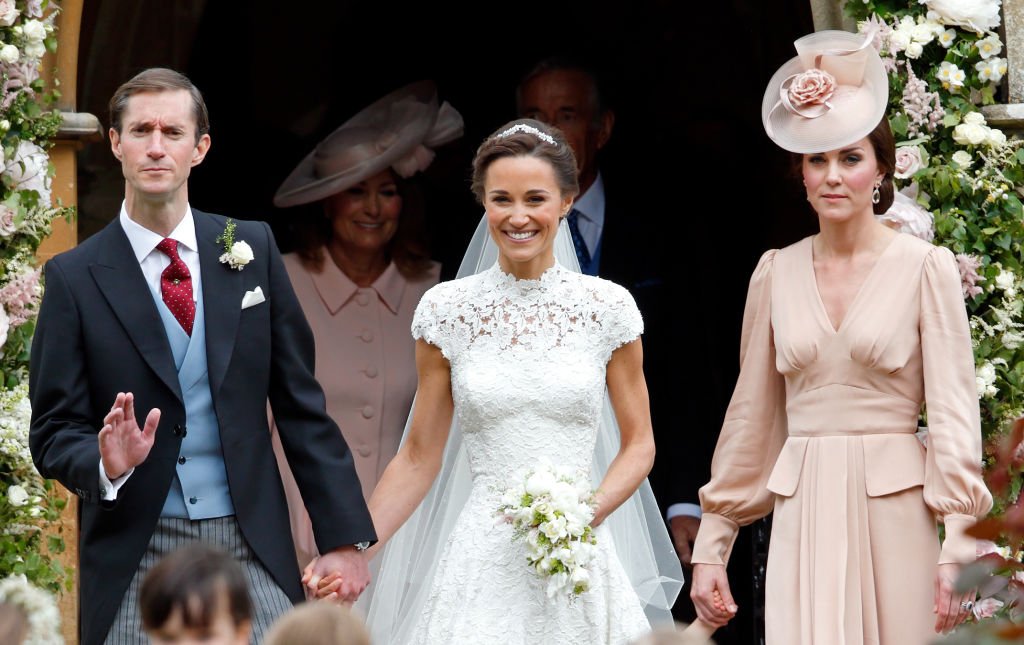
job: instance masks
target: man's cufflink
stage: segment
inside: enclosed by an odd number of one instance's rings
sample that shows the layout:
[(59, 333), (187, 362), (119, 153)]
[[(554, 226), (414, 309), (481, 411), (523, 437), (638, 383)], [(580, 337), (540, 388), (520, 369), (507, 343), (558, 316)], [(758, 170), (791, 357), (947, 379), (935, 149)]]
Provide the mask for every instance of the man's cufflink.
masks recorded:
[(360, 553), (368, 549), (370, 545), (370, 541), (362, 541), (353, 545)]

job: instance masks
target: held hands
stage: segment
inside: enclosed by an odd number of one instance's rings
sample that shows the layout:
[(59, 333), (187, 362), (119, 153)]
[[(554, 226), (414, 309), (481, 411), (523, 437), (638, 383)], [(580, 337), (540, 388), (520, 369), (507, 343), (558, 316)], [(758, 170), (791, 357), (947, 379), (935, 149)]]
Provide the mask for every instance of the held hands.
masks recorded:
[(302, 582), (308, 591), (318, 599), (347, 604), (354, 603), (369, 584), (370, 580), (367, 557), (353, 546), (346, 546), (322, 555), (309, 563), (303, 573)]
[(704, 564), (695, 564), (693, 568), (691, 594), (699, 619), (704, 622), (715, 627), (723, 627), (736, 613), (738, 608), (732, 598), (724, 565)]
[(692, 516), (684, 515), (674, 516), (670, 521), (670, 530), (673, 542), (676, 552), (681, 564), (686, 567), (691, 567), (692, 548), (700, 525), (700, 519)]
[(145, 461), (153, 445), (157, 427), (161, 414), (160, 409), (154, 408), (148, 413), (143, 428), (139, 429), (134, 408), (134, 395), (130, 393), (117, 393), (113, 407), (104, 418), (104, 425), (98, 436), (99, 447), (102, 463), (107, 477), (111, 480), (117, 479), (125, 473)]
[(937, 616), (935, 626), (936, 633), (944, 634), (950, 632), (969, 617), (977, 594), (975, 588), (963, 593), (956, 591), (956, 581), (959, 574), (959, 565), (950, 563), (938, 565), (935, 584), (935, 603), (932, 610)]

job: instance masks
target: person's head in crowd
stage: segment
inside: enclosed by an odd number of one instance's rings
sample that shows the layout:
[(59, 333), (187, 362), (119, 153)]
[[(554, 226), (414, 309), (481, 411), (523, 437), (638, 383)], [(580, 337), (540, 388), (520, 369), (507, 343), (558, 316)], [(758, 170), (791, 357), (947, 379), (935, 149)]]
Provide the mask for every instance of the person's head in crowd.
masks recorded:
[(499, 262), (504, 270), (520, 277), (536, 274), (551, 266), (554, 260), (553, 246), (561, 219), (567, 214), (578, 192), (577, 173), (573, 152), (560, 130), (533, 119), (517, 119), (499, 128), (480, 145), (473, 162), (472, 191), (485, 209), (490, 233), (498, 249)]
[(673, 626), (656, 628), (644, 635), (632, 641), (629, 645), (715, 645), (713, 641), (701, 631), (695, 632), (686, 630), (684, 624), (677, 623)]
[(187, 183), (192, 168), (203, 162), (211, 144), (208, 112), (201, 93), (189, 79), (177, 71), (165, 68), (152, 68), (142, 71), (117, 88), (109, 103), (110, 128), (108, 133), (113, 154), (121, 164), (125, 182), (126, 205), (131, 214), (137, 204), (158, 205), (172, 200), (187, 204)]
[(517, 112), (519, 116), (535, 119), (559, 128), (572, 148), (578, 164), (580, 193), (586, 192), (598, 174), (598, 153), (609, 141), (615, 122), (615, 115), (602, 91), (600, 79), (594, 70), (576, 61), (554, 57), (539, 62), (523, 76), (516, 89)]
[(271, 628), (264, 641), (264, 645), (370, 645), (371, 641), (369, 634), (361, 619), (346, 607), (326, 602), (307, 602), (295, 607), (277, 620)]
[(320, 271), (328, 255), (351, 280), (359, 282), (356, 270), (380, 274), (392, 260), (404, 277), (411, 279), (427, 273), (432, 265), (425, 241), (424, 207), (413, 176), (427, 169), (434, 157), (433, 149), (460, 137), (464, 129), (461, 115), (446, 102), (439, 105), (434, 82), (422, 81), (398, 89), (360, 111), (320, 142), (282, 183), (273, 200), (280, 208), (320, 202), (323, 212), (296, 216), (291, 224), (297, 252), (308, 269)]
[(182, 548), (166, 556), (146, 574), (140, 590), (139, 603), (143, 626), (153, 645), (199, 643), (210, 643), (218, 645), (246, 645), (250, 640), (252, 608), (247, 581), (240, 565), (226, 552), (210, 546), (197, 543)]
[(19, 645), (24, 642), (29, 630), (29, 622), (28, 617), (23, 609), (19, 606), (10, 602), (0, 602), (0, 643), (14, 645)]

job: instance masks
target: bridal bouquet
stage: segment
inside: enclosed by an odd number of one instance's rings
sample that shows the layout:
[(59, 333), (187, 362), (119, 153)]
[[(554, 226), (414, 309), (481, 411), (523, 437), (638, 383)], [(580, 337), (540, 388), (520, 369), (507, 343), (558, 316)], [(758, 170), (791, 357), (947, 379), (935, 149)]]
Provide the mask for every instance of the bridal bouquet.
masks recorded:
[(588, 565), (592, 559), (596, 542), (590, 523), (594, 515), (596, 500), (588, 478), (582, 473), (575, 473), (552, 465), (543, 459), (540, 464), (523, 475), (519, 482), (505, 489), (497, 513), (514, 527), (516, 538), (526, 540), (528, 564), (543, 578), (547, 579), (546, 593), (550, 599), (565, 592), (572, 598), (589, 589), (590, 575)]

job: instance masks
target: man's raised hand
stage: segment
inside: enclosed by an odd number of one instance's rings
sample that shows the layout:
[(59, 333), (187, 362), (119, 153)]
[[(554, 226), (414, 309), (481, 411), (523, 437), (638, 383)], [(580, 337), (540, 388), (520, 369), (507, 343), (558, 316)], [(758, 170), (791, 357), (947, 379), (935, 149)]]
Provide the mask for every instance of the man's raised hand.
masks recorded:
[(135, 414), (133, 393), (128, 393), (118, 393), (111, 409), (104, 419), (104, 425), (98, 436), (100, 453), (105, 473), (111, 481), (119, 478), (146, 459), (153, 445), (156, 430), (161, 413), (156, 407), (148, 413), (144, 426), (140, 429)]

